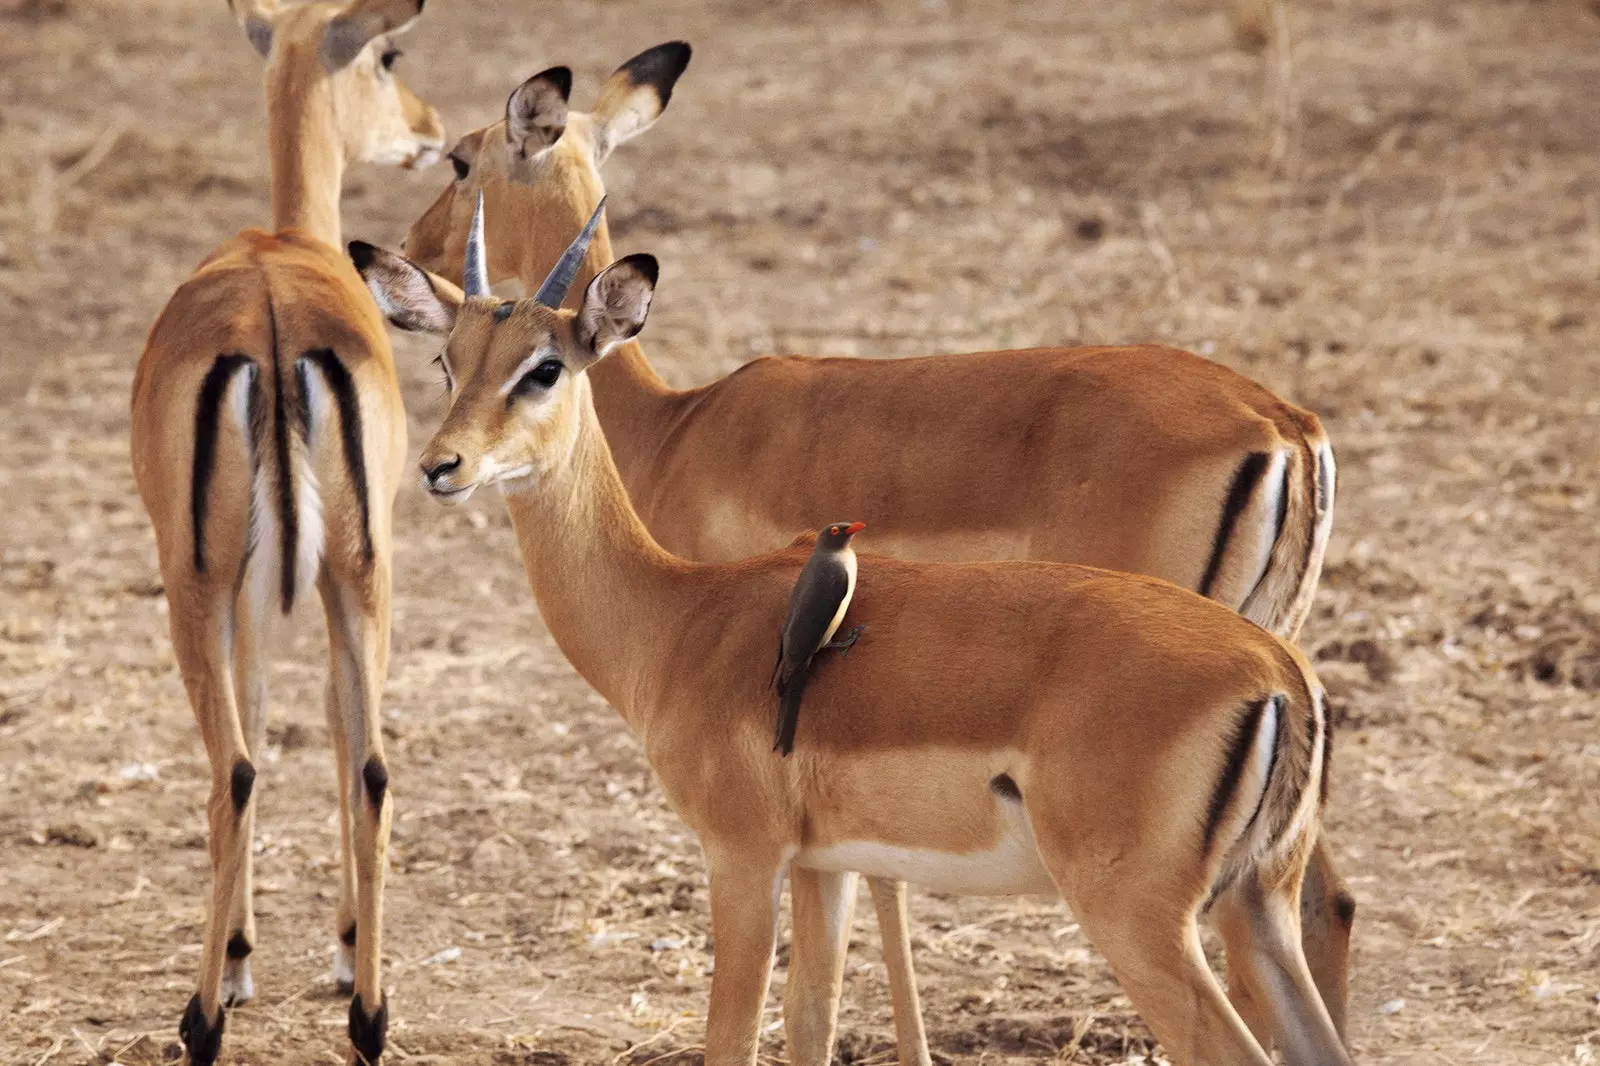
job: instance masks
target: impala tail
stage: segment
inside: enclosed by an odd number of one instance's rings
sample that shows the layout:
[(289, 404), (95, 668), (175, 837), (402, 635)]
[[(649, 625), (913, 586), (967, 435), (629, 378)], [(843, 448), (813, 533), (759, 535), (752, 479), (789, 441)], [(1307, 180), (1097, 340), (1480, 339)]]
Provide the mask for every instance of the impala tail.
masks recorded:
[(263, 613), (273, 604), (285, 615), (318, 575), (326, 546), (323, 506), (317, 475), (319, 451), (334, 446), (352, 487), (362, 533), (361, 553), (370, 560), (372, 551), (367, 485), (360, 417), (354, 384), (343, 362), (329, 349), (312, 349), (288, 360), (281, 351), (269, 297), (267, 309), (268, 341), (259, 355), (227, 354), (217, 356), (204, 379), (197, 404), (191, 504), (195, 569), (202, 574), (223, 550), (208, 544), (208, 520), (214, 486), (219, 478), (219, 440), (225, 419), (233, 419), (247, 447), (251, 488), (246, 536), (235, 585), (254, 611)]
[(1277, 635), (1293, 641), (1307, 616), (1319, 579), (1331, 524), (1335, 475), (1332, 451), (1319, 421), (1306, 411), (1287, 413), (1284, 430), (1299, 438), (1293, 444), (1271, 452), (1253, 452), (1245, 457), (1234, 474), (1199, 591), (1238, 609), (1240, 613)]
[(1310, 682), (1297, 693), (1271, 692), (1242, 706), (1207, 812), (1205, 846), (1218, 872), (1212, 888), (1213, 899), (1248, 869), (1275, 865), (1301, 849), (1317, 827), (1328, 764), (1329, 729), (1322, 688)]

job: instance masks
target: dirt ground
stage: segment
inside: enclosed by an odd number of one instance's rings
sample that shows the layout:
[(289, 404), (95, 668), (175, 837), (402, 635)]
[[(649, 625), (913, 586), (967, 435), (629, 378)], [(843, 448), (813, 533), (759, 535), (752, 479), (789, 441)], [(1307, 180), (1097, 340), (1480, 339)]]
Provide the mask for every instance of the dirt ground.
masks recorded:
[[(1329, 832), (1361, 903), (1353, 959), (1352, 1041), (1363, 1063), (1600, 1063), (1600, 268), (1600, 20), (1593, 4), (1555, 0), (1291, 0), (1281, 26), (1291, 47), (1238, 51), (1221, 2), (928, 1), (517, 2), (430, 4), (401, 69), (456, 134), (493, 119), (520, 78), (559, 61), (578, 72), (574, 101), (586, 107), (609, 69), (649, 44), (685, 37), (696, 54), (663, 121), (607, 164), (618, 252), (653, 250), (665, 267), (645, 346), (671, 381), (689, 385), (771, 351), (897, 355), (1044, 343), (1166, 341), (1210, 354), (1322, 414), (1341, 460), (1336, 530), (1307, 642), (1343, 716)], [(145, 332), (172, 289), (215, 243), (268, 219), (260, 65), (219, 0), (0, 0), (0, 1038), (0, 1064), (159, 1063), (177, 1055), (176, 1021), (191, 992), (203, 915), (205, 762), (170, 654), (152, 537), (128, 470), (126, 398)], [(394, 661), (385, 715), (397, 808), (385, 946), (394, 1062), (551, 1065), (691, 1060), (702, 1037), (710, 961), (703, 865), (693, 837), (665, 808), (637, 744), (561, 659), (537, 617), (496, 497), (450, 512), (405, 489), (398, 504)], [(277, 667), (259, 822), (257, 1000), (232, 1015), (225, 1056), (237, 1063), (341, 1062), (346, 1007), (328, 981), (336, 866), (333, 779), (321, 709), (321, 620), (307, 613)], [(1059, 903), (914, 895), (915, 944), (933, 1045), (948, 1062), (1141, 1062), (1150, 1037)], [(893, 1037), (875, 927), (864, 903), (857, 918), (842, 1021), (843, 1062), (890, 1062)], [(445, 165), (419, 174), (357, 167), (345, 188), (346, 233), (393, 244), (448, 177)], [(441, 411), (427, 346), (398, 340), (416, 449)], [(781, 1062), (781, 955), (764, 1054)]]

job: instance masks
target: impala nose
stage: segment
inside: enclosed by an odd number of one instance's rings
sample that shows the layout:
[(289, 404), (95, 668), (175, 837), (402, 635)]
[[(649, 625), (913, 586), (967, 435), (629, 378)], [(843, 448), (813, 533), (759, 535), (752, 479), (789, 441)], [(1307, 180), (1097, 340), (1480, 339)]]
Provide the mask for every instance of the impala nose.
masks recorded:
[(461, 457), (456, 453), (448, 457), (429, 464), (425, 460), (422, 465), (422, 473), (430, 487), (436, 487), (440, 480), (447, 477), (461, 466)]

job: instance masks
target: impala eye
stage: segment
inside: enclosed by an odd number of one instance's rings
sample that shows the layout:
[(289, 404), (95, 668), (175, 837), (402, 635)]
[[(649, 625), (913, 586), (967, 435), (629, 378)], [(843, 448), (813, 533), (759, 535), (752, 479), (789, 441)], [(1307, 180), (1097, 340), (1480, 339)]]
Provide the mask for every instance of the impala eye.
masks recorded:
[(397, 47), (390, 47), (381, 55), (380, 60), (382, 67), (387, 71), (392, 71), (395, 62), (405, 53)]
[(513, 395), (523, 394), (535, 388), (548, 389), (556, 384), (564, 367), (558, 359), (550, 358), (543, 361), (523, 376), (518, 382)]
[(465, 181), (470, 171), (470, 164), (466, 161), (454, 155), (449, 157), (455, 172), (456, 181)]

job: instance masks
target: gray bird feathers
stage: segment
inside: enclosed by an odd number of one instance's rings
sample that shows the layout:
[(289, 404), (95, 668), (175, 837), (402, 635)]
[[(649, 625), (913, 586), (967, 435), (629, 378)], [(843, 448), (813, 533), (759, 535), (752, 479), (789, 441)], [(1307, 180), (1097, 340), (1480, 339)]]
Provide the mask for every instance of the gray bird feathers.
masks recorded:
[(833, 638), (847, 611), (855, 587), (856, 561), (850, 542), (864, 523), (834, 523), (820, 531), (814, 552), (803, 567), (793, 591), (783, 629), (773, 680), (782, 706), (774, 750), (788, 756), (793, 750), (800, 705), (809, 676), (811, 662), (817, 653), (827, 647), (849, 648), (859, 634), (861, 626), (845, 640), (833, 644)]

